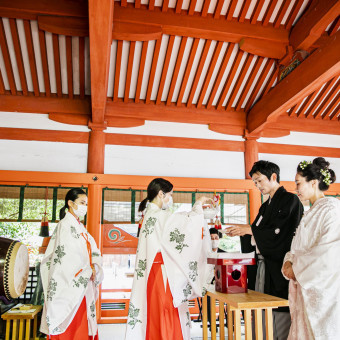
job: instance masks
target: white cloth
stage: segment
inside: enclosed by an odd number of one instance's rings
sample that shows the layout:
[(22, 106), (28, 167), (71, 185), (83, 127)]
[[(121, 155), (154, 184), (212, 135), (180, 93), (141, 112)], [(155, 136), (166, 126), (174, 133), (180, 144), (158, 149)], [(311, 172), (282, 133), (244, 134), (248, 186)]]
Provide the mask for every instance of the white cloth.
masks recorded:
[[(59, 222), (52, 236), (41, 264), (41, 275), (44, 292), (44, 305), (40, 331), (46, 334), (53, 335), (63, 334), (72, 321), (84, 297), (86, 298), (87, 311), (89, 331), (89, 335), (93, 336), (97, 334), (96, 312), (95, 303), (98, 297), (99, 289), (99, 285), (103, 279), (102, 258), (99, 250), (94, 240), (84, 227), (71, 213), (67, 212), (65, 217)], [(91, 245), (92, 262), (96, 270), (96, 277), (94, 281), (90, 280), (92, 273), (86, 239), (87, 238)]]
[(291, 251), (286, 254), (284, 262), (288, 261), (292, 262), (293, 270), (297, 281), (290, 280), (289, 289), (289, 297), (292, 322), (289, 338), (301, 340), (307, 339), (326, 340), (339, 339), (340, 329), (340, 267), (338, 263), (340, 254), (340, 201), (331, 197), (325, 197), (317, 200), (301, 221), (292, 242)]
[(173, 213), (167, 210), (162, 210), (156, 205), (152, 203), (148, 205), (139, 237), (133, 285), (131, 294), (125, 340), (145, 340), (147, 321), (147, 285), (148, 277), (156, 255), (160, 250), (164, 263), (164, 267), (173, 298), (174, 307), (178, 308), (182, 331), (184, 340), (190, 340), (190, 317), (187, 300), (202, 296), (207, 272), (207, 255), (211, 245), (209, 233), (206, 229), (202, 235), (204, 225), (203, 212), (201, 203), (197, 201), (191, 212)]

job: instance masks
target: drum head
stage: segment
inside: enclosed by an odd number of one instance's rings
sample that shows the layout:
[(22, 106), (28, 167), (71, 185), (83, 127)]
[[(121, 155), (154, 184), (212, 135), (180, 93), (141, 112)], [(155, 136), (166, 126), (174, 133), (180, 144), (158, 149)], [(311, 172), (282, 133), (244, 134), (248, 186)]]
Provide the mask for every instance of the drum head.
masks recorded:
[(26, 288), (28, 280), (29, 272), (29, 262), (28, 251), (27, 247), (20, 242), (13, 242), (10, 247), (6, 256), (5, 275), (7, 278), (5, 285), (5, 291), (8, 299), (13, 299), (21, 296), (24, 292)]

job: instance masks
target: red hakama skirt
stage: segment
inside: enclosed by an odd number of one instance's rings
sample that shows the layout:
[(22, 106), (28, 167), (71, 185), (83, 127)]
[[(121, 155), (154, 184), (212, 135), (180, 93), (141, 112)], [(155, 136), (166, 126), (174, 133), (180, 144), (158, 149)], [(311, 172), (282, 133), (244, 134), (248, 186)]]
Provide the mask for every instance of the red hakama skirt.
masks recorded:
[(98, 340), (98, 334), (93, 337), (88, 335), (88, 324), (87, 315), (86, 302), (86, 298), (84, 297), (75, 316), (71, 323), (68, 327), (65, 332), (59, 335), (53, 335), (47, 336), (47, 340), (87, 340), (85, 339), (92, 340)]
[(146, 340), (182, 340), (183, 338), (179, 316), (178, 309), (173, 306), (173, 297), (168, 282), (165, 290), (161, 265), (164, 264), (161, 252), (157, 253), (149, 275), (147, 286), (147, 317)]

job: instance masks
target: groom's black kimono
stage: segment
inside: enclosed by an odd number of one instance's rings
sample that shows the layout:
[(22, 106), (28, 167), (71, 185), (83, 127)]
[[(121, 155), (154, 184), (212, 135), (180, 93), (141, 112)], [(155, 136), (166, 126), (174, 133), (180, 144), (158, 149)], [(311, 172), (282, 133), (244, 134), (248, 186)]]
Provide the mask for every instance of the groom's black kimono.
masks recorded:
[[(291, 243), (296, 229), (302, 217), (304, 209), (302, 204), (297, 196), (288, 192), (281, 186), (276, 192), (271, 200), (268, 200), (261, 205), (257, 216), (251, 227), (254, 238), (261, 255), (264, 257), (265, 269), (265, 280), (264, 293), (286, 299), (288, 299), (288, 282), (283, 276), (281, 270), (285, 254), (290, 250)], [(288, 308), (279, 308), (277, 311), (283, 312), (288, 310)]]

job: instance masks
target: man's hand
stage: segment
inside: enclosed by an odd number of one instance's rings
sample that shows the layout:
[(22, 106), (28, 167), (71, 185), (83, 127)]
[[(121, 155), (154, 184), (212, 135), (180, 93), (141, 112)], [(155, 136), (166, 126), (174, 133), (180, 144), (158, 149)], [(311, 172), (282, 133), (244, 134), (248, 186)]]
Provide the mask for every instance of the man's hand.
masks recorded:
[(292, 267), (292, 263), (290, 261), (286, 261), (283, 265), (282, 271), (284, 275), (285, 276), (289, 279), (296, 281), (296, 278)]
[(195, 201), (198, 201), (202, 203), (202, 205), (206, 203), (210, 203), (211, 204), (213, 203), (213, 199), (210, 198), (205, 196), (202, 196)]
[(247, 234), (252, 235), (252, 231), (250, 226), (246, 225), (244, 226), (233, 226), (226, 229), (226, 234), (229, 236), (243, 236)]

